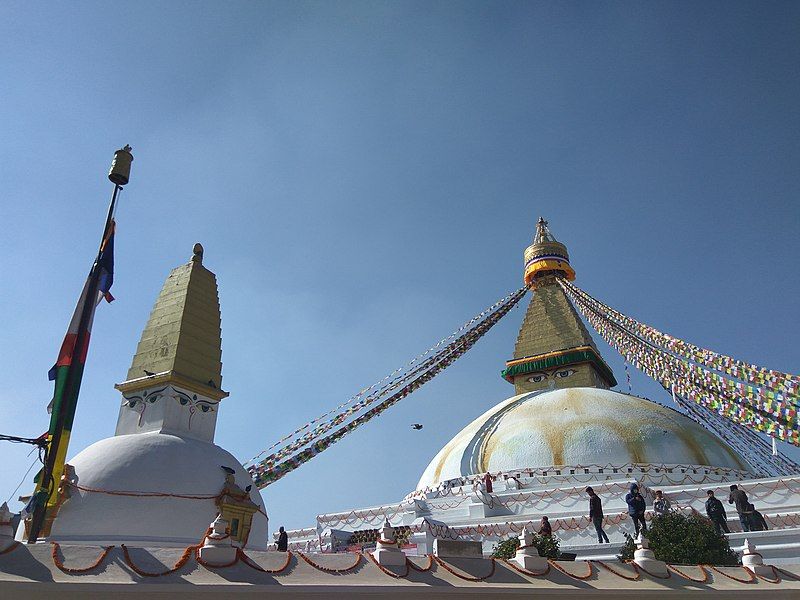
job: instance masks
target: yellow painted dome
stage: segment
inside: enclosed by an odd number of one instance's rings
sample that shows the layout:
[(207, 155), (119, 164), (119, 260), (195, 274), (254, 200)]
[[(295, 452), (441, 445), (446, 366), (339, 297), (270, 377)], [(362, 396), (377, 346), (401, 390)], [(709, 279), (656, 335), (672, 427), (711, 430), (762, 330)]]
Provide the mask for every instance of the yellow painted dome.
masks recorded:
[(434, 486), (442, 481), (488, 472), (534, 469), (559, 465), (570, 466), (642, 464), (707, 466), (746, 471), (752, 470), (727, 444), (684, 415), (648, 400), (606, 389), (578, 387), (522, 394), (505, 400), (476, 419), (455, 436), (434, 458), (423, 473), (416, 489)]

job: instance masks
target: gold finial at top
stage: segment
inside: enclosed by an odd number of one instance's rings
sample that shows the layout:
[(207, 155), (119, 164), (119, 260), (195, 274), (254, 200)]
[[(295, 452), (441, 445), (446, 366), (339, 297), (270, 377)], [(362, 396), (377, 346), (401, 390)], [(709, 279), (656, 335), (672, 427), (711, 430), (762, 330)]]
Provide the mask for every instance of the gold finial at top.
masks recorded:
[(202, 265), (203, 256), (204, 250), (203, 246), (199, 243), (195, 243), (193, 249), (193, 255), (191, 261)]
[(537, 229), (536, 233), (534, 237), (534, 244), (537, 244), (545, 242), (554, 242), (556, 241), (550, 232), (548, 228), (548, 221), (541, 217), (537, 221)]
[(575, 272), (569, 264), (569, 255), (565, 246), (554, 238), (548, 227), (548, 222), (541, 216), (537, 222), (537, 229), (532, 244), (524, 251), (524, 280), (526, 285), (531, 286), (535, 280), (547, 274), (564, 276), (569, 280), (574, 280)]

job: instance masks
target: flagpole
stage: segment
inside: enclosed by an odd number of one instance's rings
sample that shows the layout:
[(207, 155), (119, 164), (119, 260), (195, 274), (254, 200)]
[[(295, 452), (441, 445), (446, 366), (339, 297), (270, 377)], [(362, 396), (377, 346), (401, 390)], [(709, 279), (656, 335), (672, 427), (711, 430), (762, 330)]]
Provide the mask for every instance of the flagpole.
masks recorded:
[[(90, 270), (74, 348), (79, 355), (86, 345), (91, 321), (93, 317), (99, 286), (101, 270), (99, 266), (104, 244), (109, 233), (119, 192), (128, 181), (131, 161), (130, 145), (116, 152), (108, 178), (114, 183), (114, 188), (108, 209), (99, 250)], [(64, 454), (58, 452), (68, 411), (61, 409), (56, 416), (55, 423), (50, 429), (46, 448), (44, 465), (39, 482), (36, 501), (31, 519), (28, 536), (28, 543), (36, 543), (44, 523), (49, 502), (57, 490), (58, 485), (53, 476), (59, 454)], [(77, 398), (80, 387), (83, 363), (73, 357), (68, 368), (62, 394), (63, 399)], [(121, 152), (128, 155), (120, 157)]]

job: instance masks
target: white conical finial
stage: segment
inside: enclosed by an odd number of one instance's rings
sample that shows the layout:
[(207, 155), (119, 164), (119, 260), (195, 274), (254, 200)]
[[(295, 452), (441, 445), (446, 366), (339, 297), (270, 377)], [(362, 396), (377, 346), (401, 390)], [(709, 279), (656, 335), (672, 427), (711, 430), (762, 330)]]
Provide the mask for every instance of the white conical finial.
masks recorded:
[(11, 542), (13, 544), (14, 533), (11, 521), (13, 514), (8, 508), (7, 503), (4, 502), (0, 507), (0, 551), (5, 550)]
[(657, 577), (666, 577), (669, 573), (665, 562), (656, 559), (654, 552), (649, 547), (649, 543), (646, 537), (641, 533), (636, 540), (637, 549), (634, 553), (634, 563), (643, 568), (645, 572), (653, 574)]
[(541, 556), (537, 547), (533, 545), (534, 539), (533, 533), (526, 527), (520, 532), (519, 537), (520, 544), (512, 560), (524, 569), (537, 573), (546, 571), (548, 565), (547, 559)]
[(532, 545), (533, 541), (533, 535), (531, 531), (526, 527), (521, 531), (519, 535), (520, 547), (528, 547)]
[(210, 526), (211, 532), (206, 536), (204, 544), (199, 550), (200, 559), (214, 565), (219, 565), (228, 564), (236, 559), (238, 548), (233, 545), (228, 528), (229, 524), (219, 513)]
[(771, 565), (765, 564), (762, 556), (758, 551), (756, 546), (749, 540), (745, 538), (742, 550), (742, 558), (741, 560), (742, 566), (747, 568), (756, 573), (756, 575), (763, 577), (775, 577), (776, 575)]
[(7, 502), (4, 502), (0, 507), (0, 523), (10, 522), (12, 514), (8, 507)]

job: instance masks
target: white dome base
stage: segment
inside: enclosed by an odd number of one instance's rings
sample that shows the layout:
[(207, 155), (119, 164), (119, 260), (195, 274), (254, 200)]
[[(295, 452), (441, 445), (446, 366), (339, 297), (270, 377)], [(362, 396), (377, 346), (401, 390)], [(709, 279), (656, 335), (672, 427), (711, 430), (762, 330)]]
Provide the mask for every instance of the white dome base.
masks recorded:
[[(235, 457), (215, 444), (163, 433), (147, 433), (116, 436), (102, 440), (88, 447), (68, 462), (75, 470), (78, 488), (71, 488), (71, 497), (64, 502), (53, 524), (50, 541), (102, 544), (134, 543), (141, 546), (185, 546), (198, 543), (218, 513), (213, 497), (220, 493), (225, 481), (224, 466), (234, 469), (236, 483), (243, 489), (252, 483), (250, 476)], [(254, 513), (247, 548), (266, 549), (268, 521), (259, 491), (253, 487), (249, 496), (261, 511)], [(165, 495), (119, 495), (108, 492), (156, 493)], [(202, 500), (177, 496), (206, 496)]]

